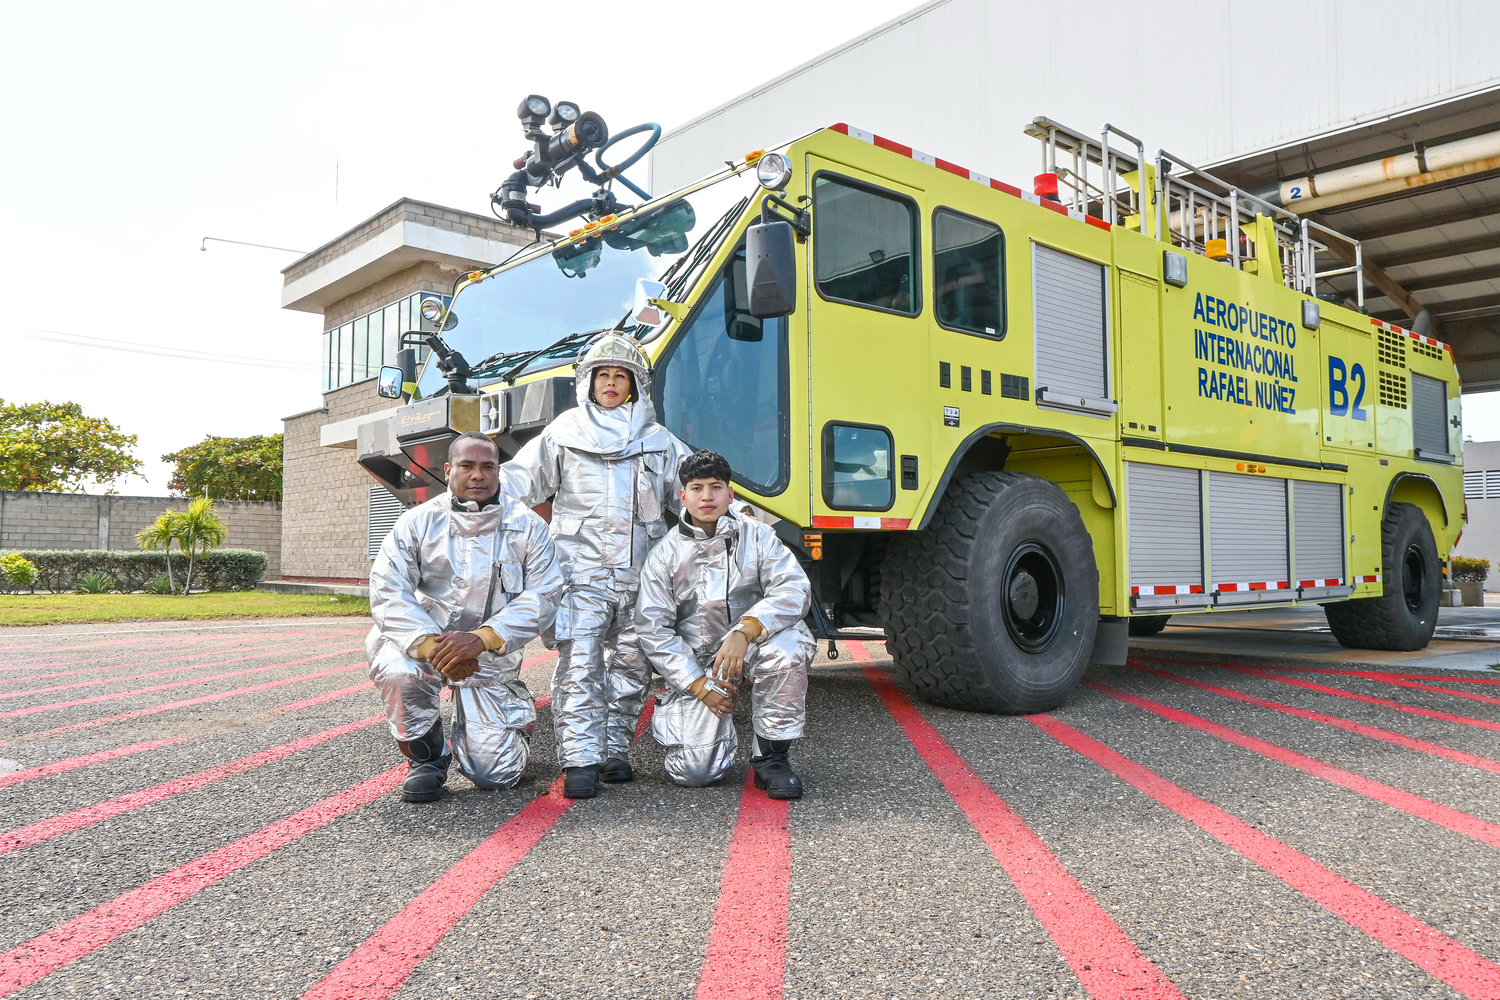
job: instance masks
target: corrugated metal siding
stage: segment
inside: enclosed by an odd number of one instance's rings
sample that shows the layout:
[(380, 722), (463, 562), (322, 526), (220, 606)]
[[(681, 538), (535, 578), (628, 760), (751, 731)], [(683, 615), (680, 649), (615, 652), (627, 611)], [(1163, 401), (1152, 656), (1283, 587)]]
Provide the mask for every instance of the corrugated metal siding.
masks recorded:
[(1200, 473), (1195, 470), (1126, 462), (1126, 476), (1130, 587), (1203, 584)]
[(1446, 385), (1443, 381), (1412, 373), (1411, 402), (1414, 447), (1428, 453), (1446, 454), (1449, 448), (1447, 397)]
[(369, 487), (367, 534), (368, 558), (373, 559), (378, 555), (381, 546), (405, 508), (400, 502), (381, 485)]
[(1295, 574), (1298, 580), (1345, 578), (1344, 568), (1343, 487), (1337, 484), (1296, 481), (1292, 485), (1294, 528)]
[(1105, 356), (1106, 343), (1104, 281), (1104, 266), (1034, 243), (1034, 306), (1036, 337), (1036, 384), (1037, 388), (1098, 399), (1108, 399)]
[[(1039, 114), (1088, 131), (1109, 120), (1142, 137), (1151, 151), (1161, 146), (1202, 166), (1472, 90), (1500, 79), (1500, 5), (1484, 0), (1423, 4), (1385, 0), (1266, 0), (1253, 4), (1166, 1), (1116, 4), (1071, 0), (1029, 5), (976, 0), (949, 0), (907, 14), (670, 131), (650, 156), (651, 191), (665, 192), (721, 167), (724, 159), (844, 121), (1027, 188), (1041, 161), (1037, 144), (1021, 135), (1021, 127)], [(1274, 61), (1280, 86), (1262, 86), (1268, 53), (1285, 52), (1292, 36), (1306, 40), (1305, 56)], [(1133, 53), (1168, 52), (1169, 73), (1136, 71)], [(1390, 58), (1394, 25), (1400, 25), (1400, 60)]]
[(1289, 581), (1286, 489), (1284, 480), (1245, 475), (1211, 472), (1209, 476), (1210, 568), (1213, 584)]

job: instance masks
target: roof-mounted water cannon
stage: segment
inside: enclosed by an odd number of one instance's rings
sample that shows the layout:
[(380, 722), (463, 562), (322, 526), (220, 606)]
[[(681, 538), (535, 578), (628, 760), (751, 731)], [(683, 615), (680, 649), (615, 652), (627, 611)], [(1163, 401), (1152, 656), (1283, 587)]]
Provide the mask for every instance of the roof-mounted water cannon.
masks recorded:
[[(653, 122), (635, 126), (612, 137), (604, 118), (595, 112), (584, 112), (575, 102), (559, 101), (555, 105), (542, 95), (528, 95), (516, 109), (525, 138), (533, 143), (533, 149), (514, 161), (515, 170), (490, 197), (496, 214), (508, 223), (538, 231), (579, 216), (603, 217), (629, 207), (621, 204), (610, 188), (616, 178), (639, 197), (649, 200), (649, 195), (620, 174), (647, 153), (661, 137), (661, 127)], [(553, 212), (543, 214), (541, 206), (528, 202), (528, 190), (560, 185), (563, 175), (576, 167), (586, 182), (599, 185), (590, 198), (580, 199)], [(605, 164), (603, 154), (621, 140), (650, 130), (651, 136), (626, 161), (613, 165)], [(595, 152), (596, 169), (585, 160), (590, 152)], [(544, 123), (553, 129), (550, 134), (543, 129)]]

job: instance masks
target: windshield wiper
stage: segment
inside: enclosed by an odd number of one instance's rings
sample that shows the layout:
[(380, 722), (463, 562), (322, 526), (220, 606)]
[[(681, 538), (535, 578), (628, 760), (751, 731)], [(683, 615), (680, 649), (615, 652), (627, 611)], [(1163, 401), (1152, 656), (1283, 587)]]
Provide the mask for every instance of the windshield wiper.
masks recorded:
[(513, 385), (515, 378), (535, 360), (557, 353), (561, 354), (571, 349), (581, 348), (582, 344), (605, 331), (597, 329), (589, 331), (568, 334), (556, 342), (538, 350), (506, 352), (493, 355), (472, 367), (476, 377), (497, 374), (499, 379)]

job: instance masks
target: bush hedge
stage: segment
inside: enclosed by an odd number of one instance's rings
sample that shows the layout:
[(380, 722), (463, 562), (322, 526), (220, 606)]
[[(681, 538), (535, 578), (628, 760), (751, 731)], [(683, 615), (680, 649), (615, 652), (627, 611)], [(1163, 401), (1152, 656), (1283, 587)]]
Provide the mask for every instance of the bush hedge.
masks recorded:
[[(103, 572), (111, 578), (119, 591), (127, 593), (143, 589), (148, 580), (165, 573), (167, 556), (161, 552), (121, 550), (21, 550), (20, 554), (36, 566), (38, 573), (36, 588), (57, 593), (72, 591), (81, 576), (91, 572)], [(194, 559), (192, 585), (195, 590), (228, 591), (253, 589), (264, 575), (270, 561), (265, 553), (249, 549), (219, 548), (199, 555)], [(181, 588), (187, 574), (189, 561), (186, 554), (175, 551), (171, 555), (171, 571), (177, 587)]]
[(1451, 568), (1455, 582), (1482, 582), (1486, 580), (1490, 564), (1489, 560), (1478, 558), (1459, 556), (1454, 556), (1451, 560)]

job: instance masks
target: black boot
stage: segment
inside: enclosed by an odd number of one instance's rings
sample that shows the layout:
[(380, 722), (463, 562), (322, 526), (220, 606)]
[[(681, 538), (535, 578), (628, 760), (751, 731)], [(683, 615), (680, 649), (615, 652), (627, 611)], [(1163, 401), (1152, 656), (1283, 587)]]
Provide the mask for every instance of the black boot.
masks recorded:
[(787, 760), (792, 740), (776, 741), (765, 740), (757, 734), (754, 739), (751, 763), (754, 773), (754, 783), (756, 788), (765, 790), (770, 799), (799, 799), (802, 795), (801, 779), (789, 765)]
[(571, 799), (591, 798), (597, 796), (597, 782), (601, 765), (595, 764), (577, 767), (564, 768), (564, 780), (563, 795)]
[(632, 781), (634, 777), (633, 769), (627, 759), (611, 758), (599, 767), (598, 778), (607, 783), (623, 783)]
[(408, 802), (429, 802), (439, 799), (449, 771), (451, 756), (447, 750), (440, 719), (428, 733), (416, 740), (398, 741), (402, 754), (410, 760), (408, 774), (402, 786), (402, 798)]

